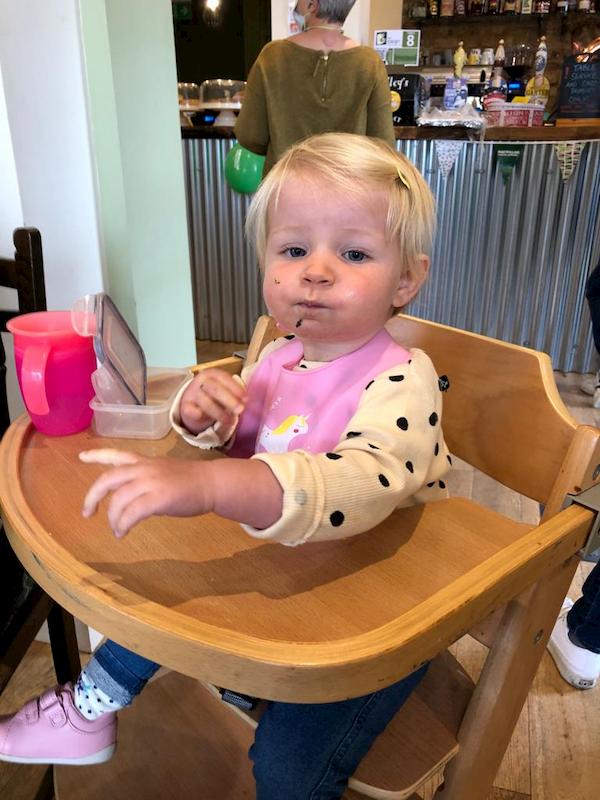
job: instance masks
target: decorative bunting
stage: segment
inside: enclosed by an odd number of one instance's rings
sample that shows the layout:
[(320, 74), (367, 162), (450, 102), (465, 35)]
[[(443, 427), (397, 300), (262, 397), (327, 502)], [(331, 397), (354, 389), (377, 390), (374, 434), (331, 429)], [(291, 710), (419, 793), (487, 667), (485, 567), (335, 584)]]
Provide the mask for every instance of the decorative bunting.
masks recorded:
[(520, 144), (505, 143), (494, 145), (494, 157), (503, 179), (504, 184), (507, 184), (515, 167), (518, 163), (521, 157), (524, 145)]
[(445, 179), (447, 178), (455, 162), (463, 147), (464, 142), (460, 141), (446, 140), (436, 140), (435, 143), (437, 155), (440, 171)]
[(575, 170), (579, 162), (583, 150), (587, 142), (556, 142), (554, 146), (564, 183), (568, 182), (571, 176)]

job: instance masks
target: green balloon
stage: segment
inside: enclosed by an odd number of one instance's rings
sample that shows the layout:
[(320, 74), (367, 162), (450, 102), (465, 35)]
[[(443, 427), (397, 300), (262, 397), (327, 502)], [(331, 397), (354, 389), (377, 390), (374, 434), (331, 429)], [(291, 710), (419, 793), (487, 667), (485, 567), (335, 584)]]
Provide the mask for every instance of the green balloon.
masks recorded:
[(255, 192), (261, 182), (265, 158), (250, 151), (236, 143), (228, 153), (225, 160), (225, 177), (231, 188), (240, 193), (251, 193)]

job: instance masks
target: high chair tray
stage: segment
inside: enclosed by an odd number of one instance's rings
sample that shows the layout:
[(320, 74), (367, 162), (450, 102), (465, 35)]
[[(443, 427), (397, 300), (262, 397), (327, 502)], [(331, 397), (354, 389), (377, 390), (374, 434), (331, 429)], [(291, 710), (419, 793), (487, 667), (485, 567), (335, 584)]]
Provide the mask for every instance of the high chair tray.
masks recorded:
[[(5, 526), (13, 548), (34, 579), (73, 615), (138, 653), (185, 674), (258, 697), (297, 702), (321, 702), (361, 695), (393, 682), (439, 652), (489, 613), (562, 564), (583, 545), (594, 514), (574, 505), (534, 531), (460, 497), (400, 510), (372, 531), (349, 539), (291, 548), (251, 538), (239, 525), (211, 514), (193, 518), (154, 517), (141, 523), (126, 538), (116, 541), (108, 526), (104, 507), (89, 521), (80, 517), (83, 497), (102, 468), (79, 462), (78, 453), (84, 449), (123, 445), (88, 431), (69, 437), (44, 437), (22, 416), (7, 432), (0, 446), (0, 471), (15, 478), (0, 482), (0, 500)], [(162, 440), (133, 442), (128, 446), (145, 455), (209, 458), (170, 434)]]

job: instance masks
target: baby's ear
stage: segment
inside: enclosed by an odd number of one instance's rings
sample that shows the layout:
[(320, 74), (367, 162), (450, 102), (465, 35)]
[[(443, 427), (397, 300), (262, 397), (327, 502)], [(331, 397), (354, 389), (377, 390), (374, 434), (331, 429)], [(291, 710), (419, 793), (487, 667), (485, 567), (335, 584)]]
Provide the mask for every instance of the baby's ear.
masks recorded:
[(430, 260), (428, 256), (422, 254), (417, 257), (416, 262), (401, 277), (394, 295), (393, 302), (393, 306), (397, 308), (403, 308), (416, 296), (427, 277), (430, 264)]

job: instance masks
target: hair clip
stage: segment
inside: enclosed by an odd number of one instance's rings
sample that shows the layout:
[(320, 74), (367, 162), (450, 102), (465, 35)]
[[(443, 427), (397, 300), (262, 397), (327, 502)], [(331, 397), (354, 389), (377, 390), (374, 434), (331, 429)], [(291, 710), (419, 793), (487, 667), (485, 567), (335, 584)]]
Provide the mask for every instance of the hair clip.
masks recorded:
[(410, 191), (411, 187), (410, 184), (405, 176), (401, 170), (400, 166), (397, 166), (397, 169), (398, 177), (401, 182), (406, 189)]

